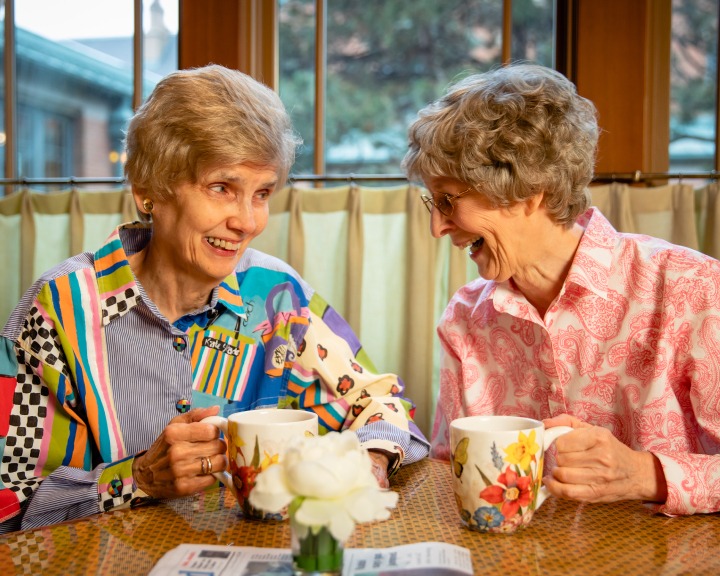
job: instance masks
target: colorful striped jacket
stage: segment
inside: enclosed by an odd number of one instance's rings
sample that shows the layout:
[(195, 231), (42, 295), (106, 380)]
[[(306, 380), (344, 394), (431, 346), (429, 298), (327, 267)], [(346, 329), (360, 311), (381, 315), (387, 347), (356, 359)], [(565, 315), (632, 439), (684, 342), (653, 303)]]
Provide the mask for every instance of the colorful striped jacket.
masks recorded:
[(0, 336), (0, 512), (0, 532), (44, 525), (128, 505), (136, 490), (132, 477), (132, 457), (150, 446), (172, 417), (193, 407), (221, 404), (223, 414), (269, 406), (306, 409), (318, 413), (321, 431), (354, 429), (365, 446), (397, 454), (396, 464), (413, 462), (428, 454), (428, 443), (412, 421), (413, 404), (402, 397), (403, 383), (395, 374), (377, 374), (348, 324), (283, 261), (248, 248), (236, 271), (214, 290), (209, 305), (170, 324), (160, 313), (132, 274), (126, 256), (139, 250), (149, 241), (151, 229), (138, 223), (120, 226), (99, 251), (73, 257), (42, 276), (25, 294)]

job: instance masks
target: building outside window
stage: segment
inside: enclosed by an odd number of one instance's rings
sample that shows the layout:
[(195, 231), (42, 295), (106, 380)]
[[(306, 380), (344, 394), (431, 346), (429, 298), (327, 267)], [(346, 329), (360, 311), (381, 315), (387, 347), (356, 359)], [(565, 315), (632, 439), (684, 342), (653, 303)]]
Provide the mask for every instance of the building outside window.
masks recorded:
[[(132, 113), (134, 81), (133, 68), (134, 0), (63, 0), (15, 0), (15, 35), (17, 144), (17, 178), (35, 179), (80, 177), (91, 178), (121, 178), (123, 171), (123, 140), (125, 126)], [(143, 26), (144, 32), (143, 97), (147, 96), (159, 78), (177, 68), (178, 0), (151, 0), (144, 3)], [(36, 189), (52, 190), (62, 186), (32, 186)]]

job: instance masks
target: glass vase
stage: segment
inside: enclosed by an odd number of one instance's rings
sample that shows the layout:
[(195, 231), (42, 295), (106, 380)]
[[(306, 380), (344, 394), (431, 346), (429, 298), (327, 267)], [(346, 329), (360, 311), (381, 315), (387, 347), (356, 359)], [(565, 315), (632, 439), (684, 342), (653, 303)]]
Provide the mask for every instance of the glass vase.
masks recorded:
[(291, 529), (291, 545), (293, 560), (293, 568), (296, 576), (338, 576), (342, 574), (343, 556), (343, 543), (334, 538), (328, 529), (324, 527), (314, 529), (297, 523), (291, 515), (290, 521)]

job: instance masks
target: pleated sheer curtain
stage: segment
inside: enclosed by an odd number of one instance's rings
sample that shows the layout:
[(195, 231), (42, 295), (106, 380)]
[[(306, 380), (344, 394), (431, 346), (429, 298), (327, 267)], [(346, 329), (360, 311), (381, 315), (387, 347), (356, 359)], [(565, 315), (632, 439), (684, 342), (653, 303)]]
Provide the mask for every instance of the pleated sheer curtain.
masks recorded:
[[(380, 189), (355, 185), (330, 188), (285, 188), (272, 196), (268, 227), (251, 246), (286, 260), (351, 324), (379, 371), (398, 373), (407, 385), (407, 395), (417, 404), (416, 422), (430, 436), (439, 377), (439, 348), (434, 328), (452, 293), (478, 273), (465, 253), (452, 247), (448, 239), (434, 240), (429, 233), (429, 215), (419, 199), (420, 189), (408, 184)], [(72, 255), (85, 250), (95, 251), (117, 224), (136, 219), (135, 207), (127, 191), (101, 192), (75, 191), (47, 194), (25, 191), (0, 199), (0, 301), (0, 325), (4, 323), (26, 288), (44, 271)], [(698, 188), (686, 183), (642, 188), (618, 183), (591, 187), (593, 202), (620, 231), (649, 234), (720, 258), (720, 207), (717, 182)]]

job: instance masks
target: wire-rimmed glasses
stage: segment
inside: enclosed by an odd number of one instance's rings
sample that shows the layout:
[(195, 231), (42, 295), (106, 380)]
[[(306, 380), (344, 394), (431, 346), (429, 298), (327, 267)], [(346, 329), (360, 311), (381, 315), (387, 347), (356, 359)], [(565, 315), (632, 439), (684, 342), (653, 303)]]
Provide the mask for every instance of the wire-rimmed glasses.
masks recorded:
[(445, 194), (441, 194), (437, 200), (435, 200), (431, 197), (426, 195), (421, 195), (421, 199), (429, 212), (432, 213), (432, 209), (433, 207), (437, 208), (440, 213), (447, 217), (451, 217), (455, 209), (454, 201), (474, 190), (473, 188), (469, 188), (455, 195)]

